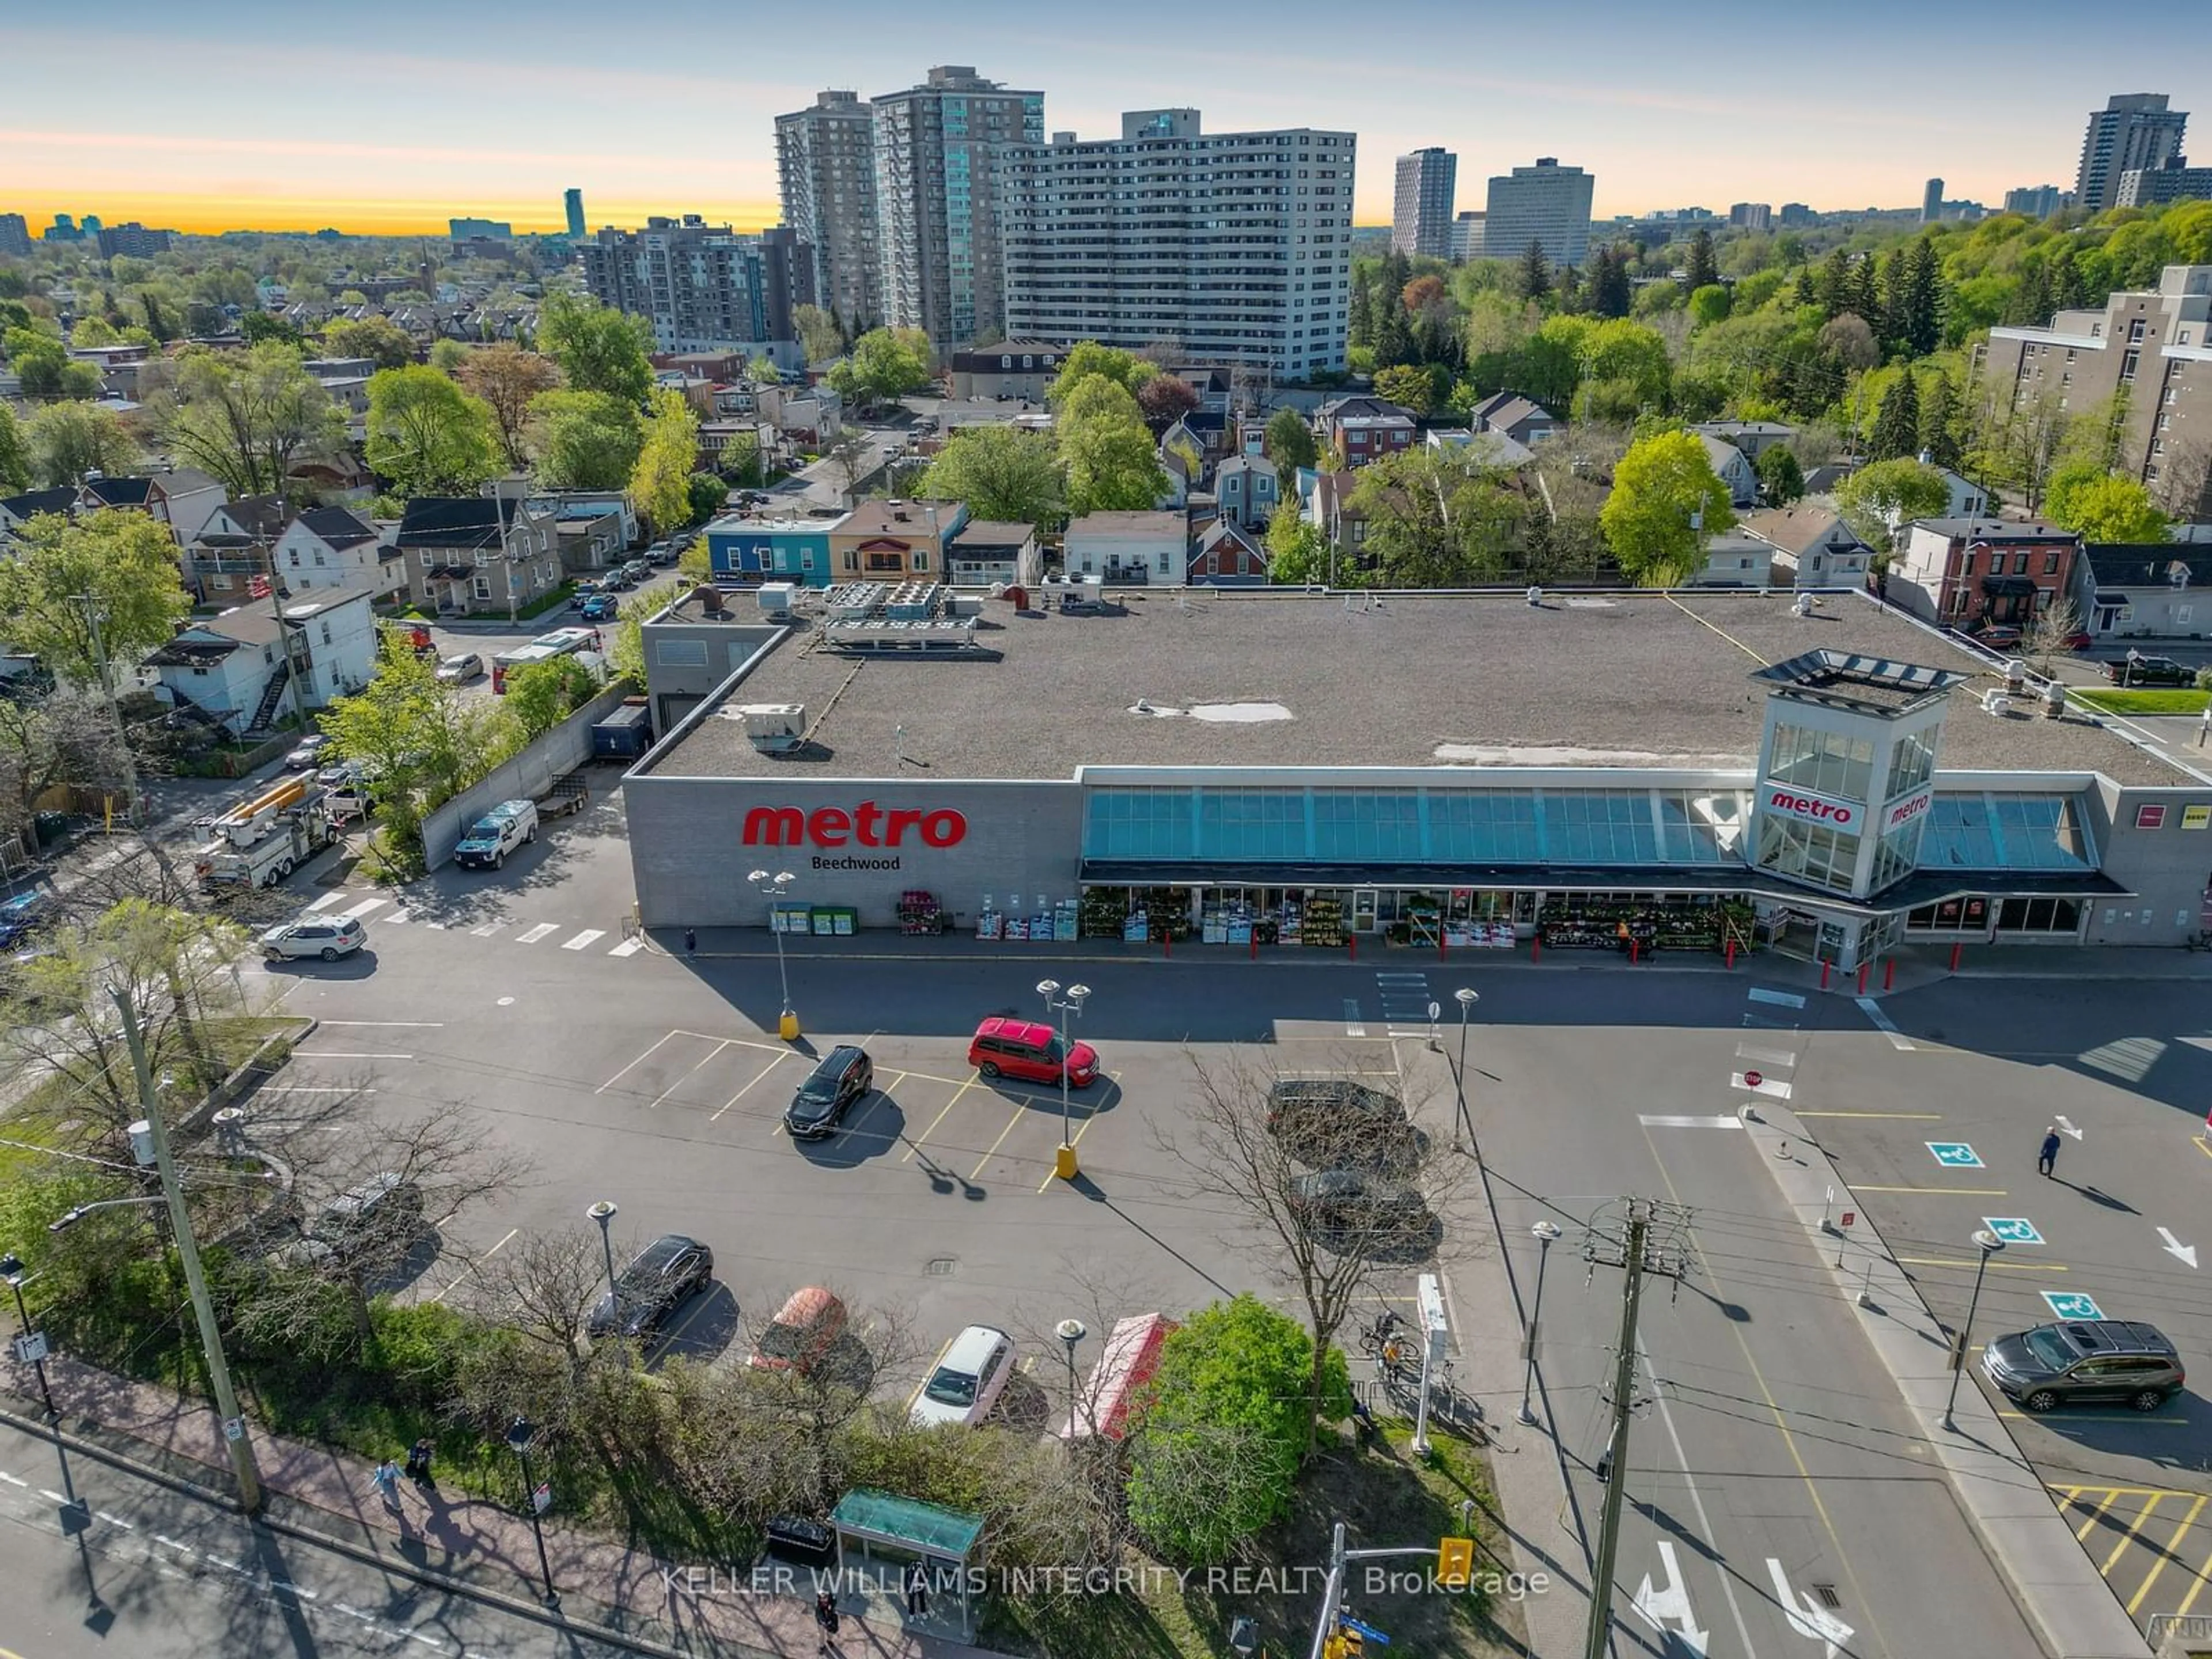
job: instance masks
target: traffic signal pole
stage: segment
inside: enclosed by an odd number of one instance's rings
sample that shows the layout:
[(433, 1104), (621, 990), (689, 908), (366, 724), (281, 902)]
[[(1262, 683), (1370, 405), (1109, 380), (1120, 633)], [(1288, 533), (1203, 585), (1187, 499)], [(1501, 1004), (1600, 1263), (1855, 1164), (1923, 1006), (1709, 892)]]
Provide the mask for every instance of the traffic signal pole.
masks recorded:
[[(1324, 1598), (1308, 1659), (1332, 1659), (1331, 1639), (1337, 1635), (1340, 1618), (1343, 1613), (1345, 1571), (1348, 1563), (1357, 1560), (1418, 1556), (1435, 1561), (1466, 1561), (1471, 1565), (1471, 1545), (1463, 1556), (1450, 1554), (1437, 1544), (1352, 1550), (1346, 1548), (1346, 1525), (1340, 1520), (1333, 1527), (1330, 1561), (1324, 1589)], [(1447, 1546), (1459, 1544), (1462, 1540), (1444, 1540)]]

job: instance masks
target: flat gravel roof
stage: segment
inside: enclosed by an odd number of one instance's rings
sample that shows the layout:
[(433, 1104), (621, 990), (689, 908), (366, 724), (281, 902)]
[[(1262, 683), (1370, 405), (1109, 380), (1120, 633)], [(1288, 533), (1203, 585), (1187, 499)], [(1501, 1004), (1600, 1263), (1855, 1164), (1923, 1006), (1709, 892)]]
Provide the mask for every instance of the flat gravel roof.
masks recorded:
[(1766, 696), (1753, 672), (1821, 647), (1972, 675), (1953, 692), (1940, 763), (1944, 770), (2100, 772), (2123, 784), (2182, 786), (2195, 781), (2076, 711), (2051, 721), (2036, 706), (2001, 717), (1983, 712), (1978, 696), (2002, 681), (1984, 662), (1899, 612), (1856, 593), (1824, 594), (1811, 617), (1796, 617), (1790, 595), (1728, 592), (1549, 595), (1534, 608), (1519, 594), (1352, 596), (1199, 589), (1118, 592), (1120, 611), (1103, 616), (1018, 615), (1000, 600), (986, 602), (974, 658), (848, 654), (826, 647), (812, 614), (726, 701), (804, 705), (810, 743), (801, 754), (773, 757), (754, 750), (741, 722), (711, 713), (647, 769), (658, 775), (1066, 779), (1080, 765), (1258, 767), (1492, 765), (1747, 768), (1754, 764)]

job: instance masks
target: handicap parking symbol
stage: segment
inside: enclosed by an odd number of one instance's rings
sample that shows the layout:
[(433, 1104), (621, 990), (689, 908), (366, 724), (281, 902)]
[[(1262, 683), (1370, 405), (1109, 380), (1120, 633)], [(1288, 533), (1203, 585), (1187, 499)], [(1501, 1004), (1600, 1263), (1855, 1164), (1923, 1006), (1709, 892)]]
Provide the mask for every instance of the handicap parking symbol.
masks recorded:
[(2024, 1218), (1985, 1218), (1984, 1225), (1993, 1234), (2007, 1244), (2039, 1245), (2045, 1243), (2043, 1237), (2031, 1221)]
[(1931, 1142), (1924, 1143), (1939, 1165), (1948, 1168), (1981, 1168), (1985, 1166), (1969, 1143)]
[(2100, 1321), (2105, 1317), (2098, 1304), (2091, 1296), (2076, 1292), (2063, 1293), (2044, 1291), (2041, 1295), (2056, 1317), (2062, 1320)]

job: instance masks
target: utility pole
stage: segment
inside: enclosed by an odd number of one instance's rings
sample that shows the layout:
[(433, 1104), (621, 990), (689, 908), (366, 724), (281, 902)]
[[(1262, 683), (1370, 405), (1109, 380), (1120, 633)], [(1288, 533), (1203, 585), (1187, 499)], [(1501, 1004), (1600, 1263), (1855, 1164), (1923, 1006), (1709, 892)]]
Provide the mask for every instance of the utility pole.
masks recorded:
[(1604, 1467), (1607, 1469), (1583, 1659), (1605, 1659), (1612, 1620), (1612, 1602), (1626, 1481), (1634, 1390), (1638, 1316), (1644, 1278), (1647, 1273), (1670, 1278), (1677, 1285), (1686, 1272), (1686, 1242), (1690, 1212), (1683, 1206), (1630, 1197), (1620, 1201), (1626, 1221), (1623, 1237), (1612, 1237), (1594, 1222), (1584, 1244), (1584, 1258), (1593, 1269), (1601, 1263), (1625, 1268), (1622, 1310), (1613, 1389), (1613, 1422)]
[(111, 988), (110, 994), (118, 1007), (133, 1065), (137, 1091), (158, 1174), (168, 1204), (174, 1241), (182, 1266), (238, 1490), (241, 1510), (249, 1516), (259, 1512), (263, 1499), (254, 1454), (237, 1401), (186, 1206), (175, 1170), (149, 1061), (135, 1009), (125, 991)]

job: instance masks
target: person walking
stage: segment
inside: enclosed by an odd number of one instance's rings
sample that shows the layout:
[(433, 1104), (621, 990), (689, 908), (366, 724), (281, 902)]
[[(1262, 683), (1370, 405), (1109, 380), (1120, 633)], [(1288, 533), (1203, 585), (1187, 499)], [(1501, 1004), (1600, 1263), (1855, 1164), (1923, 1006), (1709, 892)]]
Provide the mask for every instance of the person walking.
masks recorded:
[(814, 1620), (819, 1632), (817, 1655), (831, 1655), (835, 1650), (834, 1643), (840, 1628), (841, 1617), (831, 1593), (825, 1590), (817, 1593), (813, 1611)]
[(428, 1437), (424, 1436), (418, 1438), (410, 1449), (407, 1458), (406, 1473), (420, 1486), (428, 1487), (433, 1484), (431, 1468), (434, 1447)]
[(2061, 1146), (2061, 1139), (2054, 1126), (2048, 1128), (2042, 1142), (2038, 1163), (2039, 1173), (2046, 1177), (2052, 1177), (2055, 1174), (2055, 1162)]
[(396, 1515), (404, 1515), (399, 1492), (400, 1468), (395, 1462), (387, 1458), (379, 1463), (374, 1471), (373, 1480), (387, 1510)]
[(684, 947), (687, 957), (696, 957), (697, 948), (697, 937), (696, 929), (687, 927), (684, 931)]
[(928, 1578), (925, 1565), (918, 1559), (909, 1565), (904, 1579), (905, 1608), (908, 1619), (920, 1619), (927, 1617)]

